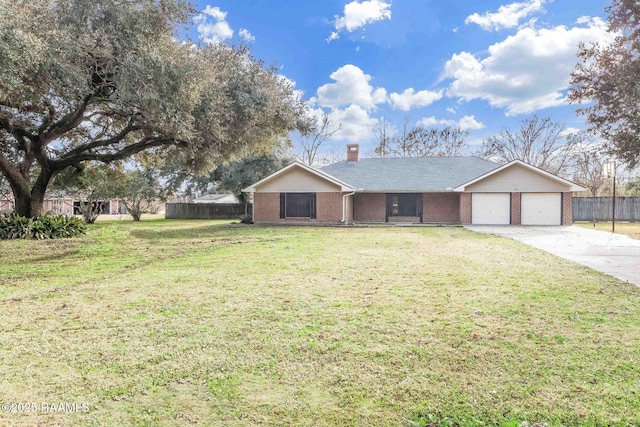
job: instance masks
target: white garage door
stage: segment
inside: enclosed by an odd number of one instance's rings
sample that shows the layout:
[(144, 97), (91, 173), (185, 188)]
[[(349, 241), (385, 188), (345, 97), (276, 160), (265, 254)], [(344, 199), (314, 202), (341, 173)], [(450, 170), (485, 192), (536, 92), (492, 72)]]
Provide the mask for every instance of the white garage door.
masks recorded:
[(511, 204), (510, 193), (472, 193), (472, 224), (502, 225), (506, 225), (510, 224), (510, 206)]
[(522, 193), (521, 198), (521, 225), (561, 225), (561, 193)]

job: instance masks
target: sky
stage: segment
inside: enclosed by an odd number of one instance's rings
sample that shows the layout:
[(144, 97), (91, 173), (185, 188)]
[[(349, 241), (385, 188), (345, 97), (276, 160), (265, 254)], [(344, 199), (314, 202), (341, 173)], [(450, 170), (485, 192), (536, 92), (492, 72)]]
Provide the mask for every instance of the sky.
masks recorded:
[(197, 0), (198, 11), (190, 37), (205, 43), (247, 43), (255, 56), (278, 68), (279, 73), (293, 82), (315, 114), (329, 113), (333, 122), (343, 125), (323, 147), (323, 151), (346, 152), (346, 143), (359, 143), (363, 154), (372, 152), (376, 144), (375, 131), (385, 122), (391, 132), (400, 129), (406, 118), (411, 125), (438, 126), (458, 126), (469, 131), (470, 152), (477, 150), (484, 139), (497, 134), (505, 128), (517, 129), (521, 120), (535, 114), (562, 122), (570, 132), (585, 128), (584, 118), (575, 114), (576, 106), (567, 104), (566, 95), (580, 42), (606, 42), (613, 37), (607, 32), (605, 8), (611, 1), (595, 0), (524, 0), (516, 2), (484, 0), (220, 0)]

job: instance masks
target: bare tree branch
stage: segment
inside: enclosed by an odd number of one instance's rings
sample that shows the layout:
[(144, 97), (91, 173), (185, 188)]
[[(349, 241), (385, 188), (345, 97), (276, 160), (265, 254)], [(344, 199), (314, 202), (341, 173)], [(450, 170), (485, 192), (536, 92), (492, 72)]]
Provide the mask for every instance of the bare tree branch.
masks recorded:
[(514, 160), (520, 160), (555, 174), (563, 174), (571, 163), (571, 148), (574, 144), (573, 139), (563, 137), (565, 128), (563, 124), (552, 121), (551, 117), (539, 118), (536, 114), (531, 117), (522, 120), (519, 129), (515, 131), (505, 128), (497, 135), (487, 138), (483, 143), (481, 151), (482, 157), (504, 163)]
[(422, 126), (410, 126), (410, 117), (405, 117), (402, 128), (399, 134), (395, 136), (389, 137), (387, 133), (386, 123), (377, 130), (378, 138), (378, 145), (375, 149), (375, 153), (383, 157), (420, 157), (443, 156), (452, 156), (461, 155), (466, 149), (468, 145), (466, 139), (468, 136), (468, 132), (457, 128), (445, 127), (447, 128), (426, 128)]
[(313, 165), (316, 161), (318, 151), (322, 145), (342, 128), (342, 123), (334, 124), (329, 114), (325, 112), (318, 121), (315, 122), (301, 140), (302, 152), (302, 159), (304, 164)]

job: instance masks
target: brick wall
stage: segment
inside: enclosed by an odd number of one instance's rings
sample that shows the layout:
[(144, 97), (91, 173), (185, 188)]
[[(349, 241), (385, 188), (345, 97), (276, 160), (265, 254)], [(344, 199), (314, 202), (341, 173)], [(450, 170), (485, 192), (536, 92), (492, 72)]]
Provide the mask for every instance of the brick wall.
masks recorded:
[(279, 193), (258, 193), (254, 193), (254, 222), (273, 222), (280, 221), (280, 197)]
[(280, 219), (280, 193), (262, 193), (258, 192), (254, 194), (254, 222), (298, 222), (321, 223), (340, 223), (342, 219), (342, 193), (337, 192), (325, 193), (316, 193), (316, 219), (299, 218), (295, 219), (288, 218)]
[(343, 211), (342, 208), (343, 197), (342, 193), (336, 192), (329, 193), (316, 193), (316, 214), (317, 218), (310, 221), (314, 222), (318, 222), (341, 223)]
[(460, 222), (463, 224), (470, 224), (471, 222), (472, 211), (471, 200), (471, 193), (460, 193)]
[(353, 220), (356, 222), (385, 222), (386, 218), (386, 194), (382, 193), (356, 193), (354, 197), (354, 216)]
[(423, 223), (460, 223), (460, 193), (423, 193)]
[(562, 195), (562, 225), (571, 225), (573, 222), (573, 218), (572, 207), (573, 203), (572, 200), (572, 196), (573, 196), (571, 192), (563, 192)]
[(521, 192), (511, 192), (511, 225), (521, 225)]

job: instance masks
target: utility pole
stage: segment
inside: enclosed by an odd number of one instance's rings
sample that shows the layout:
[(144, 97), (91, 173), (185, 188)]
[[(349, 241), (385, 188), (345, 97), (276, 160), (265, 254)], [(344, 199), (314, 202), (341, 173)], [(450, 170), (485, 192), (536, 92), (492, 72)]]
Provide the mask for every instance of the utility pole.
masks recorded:
[(606, 164), (605, 170), (607, 177), (613, 177), (613, 187), (612, 208), (612, 232), (615, 232), (615, 216), (616, 194), (616, 165), (615, 161), (611, 161)]

